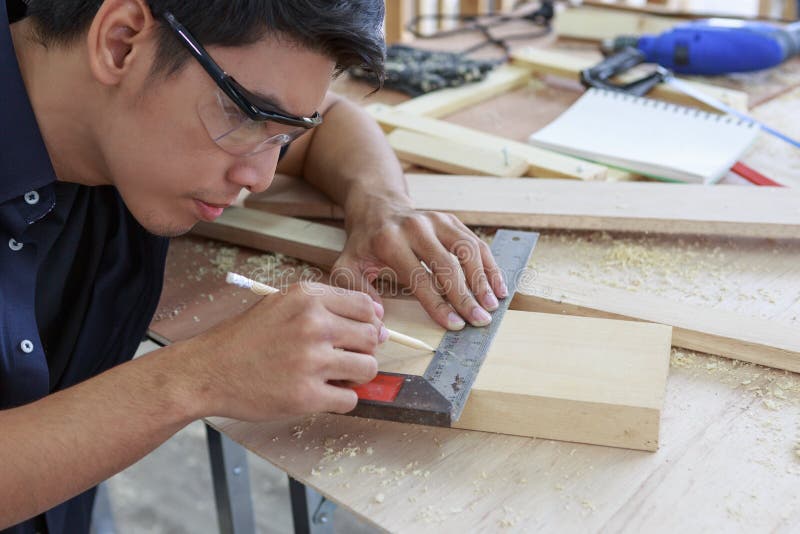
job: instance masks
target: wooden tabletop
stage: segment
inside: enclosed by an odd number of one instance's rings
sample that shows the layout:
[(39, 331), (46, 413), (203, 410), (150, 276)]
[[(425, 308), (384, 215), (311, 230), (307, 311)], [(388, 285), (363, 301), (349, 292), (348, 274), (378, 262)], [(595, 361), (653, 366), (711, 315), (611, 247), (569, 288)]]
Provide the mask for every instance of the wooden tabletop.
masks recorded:
[[(800, 375), (674, 349), (662, 419), (660, 451), (654, 453), (324, 415), (258, 424), (214, 418), (208, 421), (240, 444), (382, 529), (401, 532), (486, 531), (652, 531), (797, 532), (800, 525)], [(785, 241), (615, 235), (595, 232), (546, 232), (536, 249), (534, 267), (634, 292), (658, 294), (700, 306), (724, 308), (797, 326), (800, 336), (800, 240)], [(173, 239), (168, 261), (164, 293), (150, 332), (165, 342), (187, 338), (252, 305), (257, 296), (224, 284), (224, 273), (229, 270), (293, 280), (309, 267), (289, 259), (194, 237)], [(520, 140), (552, 119), (578, 96), (577, 88), (534, 81), (530, 86), (447, 118), (452, 121)], [(724, 82), (747, 91), (762, 103), (752, 112), (778, 122), (799, 137), (800, 60), (769, 72)], [(768, 142), (747, 157), (763, 172), (787, 172), (800, 182), (800, 155)], [(350, 96), (364, 94), (364, 87), (343, 79), (336, 87)], [(386, 92), (379, 101), (400, 102), (402, 97)]]

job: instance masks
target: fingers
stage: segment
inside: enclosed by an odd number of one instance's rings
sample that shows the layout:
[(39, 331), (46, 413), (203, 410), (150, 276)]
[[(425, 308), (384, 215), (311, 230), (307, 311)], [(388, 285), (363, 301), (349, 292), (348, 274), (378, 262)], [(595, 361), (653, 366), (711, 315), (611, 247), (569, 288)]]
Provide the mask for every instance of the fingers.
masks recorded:
[(431, 270), (440, 291), (447, 299), (460, 316), (475, 326), (485, 326), (491, 322), (491, 316), (476, 300), (462, 275), (461, 265), (448, 251), (438, 239), (427, 237), (413, 245), (415, 254), (424, 260)]
[[(483, 272), (488, 278), (491, 287), (495, 295), (500, 298), (504, 298), (508, 296), (508, 289), (504, 279), (503, 274), (493, 255), (489, 246), (486, 242), (479, 238), (465, 225), (457, 218), (453, 216), (453, 219), (467, 239), (475, 241), (480, 259)], [(468, 279), (471, 277), (468, 273)], [(475, 294), (484, 294), (477, 292)], [(475, 265), (477, 268), (477, 261)]]
[(345, 252), (340, 256), (331, 272), (330, 282), (333, 286), (365, 293), (376, 302), (380, 304), (382, 301), (378, 292), (373, 285), (378, 276), (379, 269), (375, 268), (369, 268), (365, 269), (358, 266), (357, 260), (352, 259), (349, 253)]
[(351, 387), (367, 383), (374, 379), (378, 371), (377, 360), (371, 356), (337, 349), (333, 354), (328, 372), (331, 377), (325, 384), (321, 385), (317, 392), (318, 399), (321, 404), (320, 410), (338, 413), (346, 413), (351, 411), (356, 407), (357, 395)]
[(331, 329), (332, 333), (331, 342), (334, 347), (369, 355), (373, 355), (379, 343), (385, 342), (389, 336), (388, 330), (381, 324), (377, 326), (371, 323), (360, 322), (340, 317), (332, 319)]
[(329, 376), (329, 380), (339, 381), (349, 384), (363, 384), (369, 382), (374, 379), (378, 371), (378, 362), (373, 356), (344, 350), (335, 350), (332, 355), (327, 372)]
[(352, 388), (331, 384), (325, 384), (320, 388), (319, 393), (321, 408), (314, 411), (325, 411), (334, 413), (345, 414), (355, 409), (358, 401), (357, 393)]
[(379, 329), (384, 312), (382, 305), (363, 292), (319, 284), (304, 284), (304, 289), (313, 294), (319, 295), (323, 304), (327, 310), (335, 315), (362, 322), (372, 324)]
[(428, 314), (440, 325), (451, 330), (459, 330), (465, 326), (465, 322), (441, 296), (435, 286), (430, 273), (421, 265), (418, 257), (411, 249), (406, 246), (393, 248), (388, 258), (387, 264), (395, 268), (399, 282), (409, 288), (412, 293), (419, 301)]

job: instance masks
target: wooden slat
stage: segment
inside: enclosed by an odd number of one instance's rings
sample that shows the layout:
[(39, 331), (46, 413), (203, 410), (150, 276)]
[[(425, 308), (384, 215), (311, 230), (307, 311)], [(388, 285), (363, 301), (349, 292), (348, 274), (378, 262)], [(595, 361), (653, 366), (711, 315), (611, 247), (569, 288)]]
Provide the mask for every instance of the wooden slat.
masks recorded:
[(386, 9), (385, 22), (385, 39), (387, 44), (392, 44), (402, 42), (405, 37), (405, 31), (404, 27), (410, 16), (409, 6), (406, 0), (385, 0)]
[[(662, 325), (564, 316), (522, 311), (509, 311), (505, 316), (479, 373), (461, 417), (454, 427), (463, 429), (570, 441), (652, 451), (658, 448), (659, 423), (669, 364), (671, 329)], [(433, 322), (417, 301), (385, 299), (385, 321), (388, 327), (408, 333), (436, 347), (445, 331)], [(430, 360), (430, 353), (387, 342), (376, 353), (380, 370), (422, 375)]]
[(462, 15), (469, 16), (487, 14), (489, 11), (489, 0), (459, 0), (459, 3)]
[(798, 4), (797, 0), (784, 0), (784, 3), (782, 15), (782, 20), (789, 21), (797, 21), (799, 16), (800, 4)]
[(523, 143), (496, 136), (440, 120), (410, 115), (396, 111), (391, 107), (379, 103), (364, 107), (378, 122), (385, 132), (392, 132), (396, 127), (450, 140), (479, 148), (500, 151), (508, 151), (509, 155), (524, 159), (529, 165), (527, 176), (552, 176), (585, 180), (603, 180), (606, 175), (606, 167), (539, 148)]
[(489, 99), (527, 84), (531, 77), (531, 73), (529, 69), (517, 67), (510, 65), (504, 65), (492, 71), (485, 80), (460, 87), (443, 89), (417, 97), (395, 106), (395, 111), (416, 115), (438, 118)]
[[(675, 345), (712, 354), (796, 372), (800, 372), (800, 338), (794, 328), (784, 324), (767, 322), (734, 313), (691, 305), (682, 305), (670, 299), (633, 294), (622, 291), (612, 292), (597, 286), (585, 286), (578, 288), (558, 278), (543, 279), (541, 275), (516, 296), (513, 308), (540, 311), (544, 300), (557, 302), (554, 312), (569, 304), (574, 304), (574, 313), (600, 317), (610, 316), (659, 323), (675, 327), (677, 332), (683, 332), (672, 339)], [(323, 225), (269, 214), (246, 208), (229, 208), (217, 222), (198, 224), (193, 232), (197, 234), (257, 249), (286, 254), (308, 262), (328, 267), (332, 265), (343, 248), (346, 237), (344, 230)]]
[(520, 290), (512, 305), (512, 309), (595, 317), (655, 322), (673, 326), (673, 345), (688, 349), (800, 373), (800, 337), (796, 328), (787, 324), (751, 317), (728, 311), (701, 307), (655, 296), (631, 293), (623, 290), (597, 285), (568, 282), (556, 276), (538, 273), (536, 277)]
[[(513, 64), (530, 68), (535, 72), (578, 80), (580, 71), (598, 63), (600, 58), (595, 59), (578, 56), (556, 50), (529, 47), (512, 52)], [(696, 82), (684, 81), (696, 89), (740, 111), (746, 112), (748, 108), (748, 95), (743, 92)], [(713, 112), (720, 112), (696, 100), (668, 85), (660, 84), (653, 89), (647, 96), (683, 105), (695, 106)], [(635, 69), (620, 77), (620, 81), (628, 81), (640, 77), (642, 70)]]
[(516, 2), (516, 0), (499, 0), (500, 7), (500, 11), (503, 12), (508, 12), (512, 11), (514, 6)]
[[(406, 178), (415, 208), (422, 210), (445, 211), (457, 215), (464, 223), (473, 225), (643, 232), (670, 234), (716, 235), (785, 239), (797, 238), (800, 234), (800, 191), (780, 188), (736, 186), (710, 186), (645, 182), (581, 182), (553, 179), (525, 180), (490, 177), (428, 175), (408, 174)], [(299, 179), (282, 176), (276, 178), (274, 188), (246, 199), (246, 206), (284, 215), (329, 218), (341, 218), (342, 212), (316, 189)]]
[(399, 159), (430, 169), (451, 174), (490, 175), (510, 177), (520, 177), (528, 171), (528, 165), (526, 161), (507, 152), (483, 149), (444, 139), (402, 129), (396, 129), (386, 137)]
[(260, 250), (277, 252), (327, 267), (332, 266), (344, 246), (346, 237), (343, 230), (328, 226), (292, 218), (284, 217), (246, 208), (230, 207), (213, 223), (200, 222), (193, 228), (192, 233), (198, 235)]
[(665, 17), (639, 13), (584, 6), (564, 10), (557, 15), (553, 22), (553, 27), (557, 36), (584, 40), (597, 41), (624, 35), (640, 35), (650, 33), (654, 34), (663, 32), (687, 20), (671, 17)]

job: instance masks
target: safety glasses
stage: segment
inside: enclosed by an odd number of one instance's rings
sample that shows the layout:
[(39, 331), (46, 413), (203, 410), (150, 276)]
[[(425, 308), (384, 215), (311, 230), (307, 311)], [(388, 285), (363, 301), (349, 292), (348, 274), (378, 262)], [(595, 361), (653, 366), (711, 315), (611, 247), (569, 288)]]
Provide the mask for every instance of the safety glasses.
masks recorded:
[(198, 104), (198, 113), (212, 140), (225, 151), (234, 155), (245, 156), (286, 145), (307, 131), (322, 123), (322, 117), (317, 111), (310, 117), (297, 116), (286, 114), (263, 103), (263, 99), (244, 88), (218, 65), (205, 49), (177, 19), (169, 12), (164, 12), (162, 16), (174, 34), (216, 83), (219, 89)]

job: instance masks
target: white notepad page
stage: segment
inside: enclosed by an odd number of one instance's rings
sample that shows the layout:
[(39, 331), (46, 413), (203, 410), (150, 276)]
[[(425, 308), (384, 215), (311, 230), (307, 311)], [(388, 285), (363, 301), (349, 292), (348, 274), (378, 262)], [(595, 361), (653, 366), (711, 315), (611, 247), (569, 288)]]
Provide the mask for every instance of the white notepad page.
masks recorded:
[(759, 131), (758, 126), (751, 122), (623, 93), (592, 88), (552, 123), (529, 137), (529, 142), (534, 145), (658, 178), (696, 183), (712, 183), (721, 179), (753, 142)]

